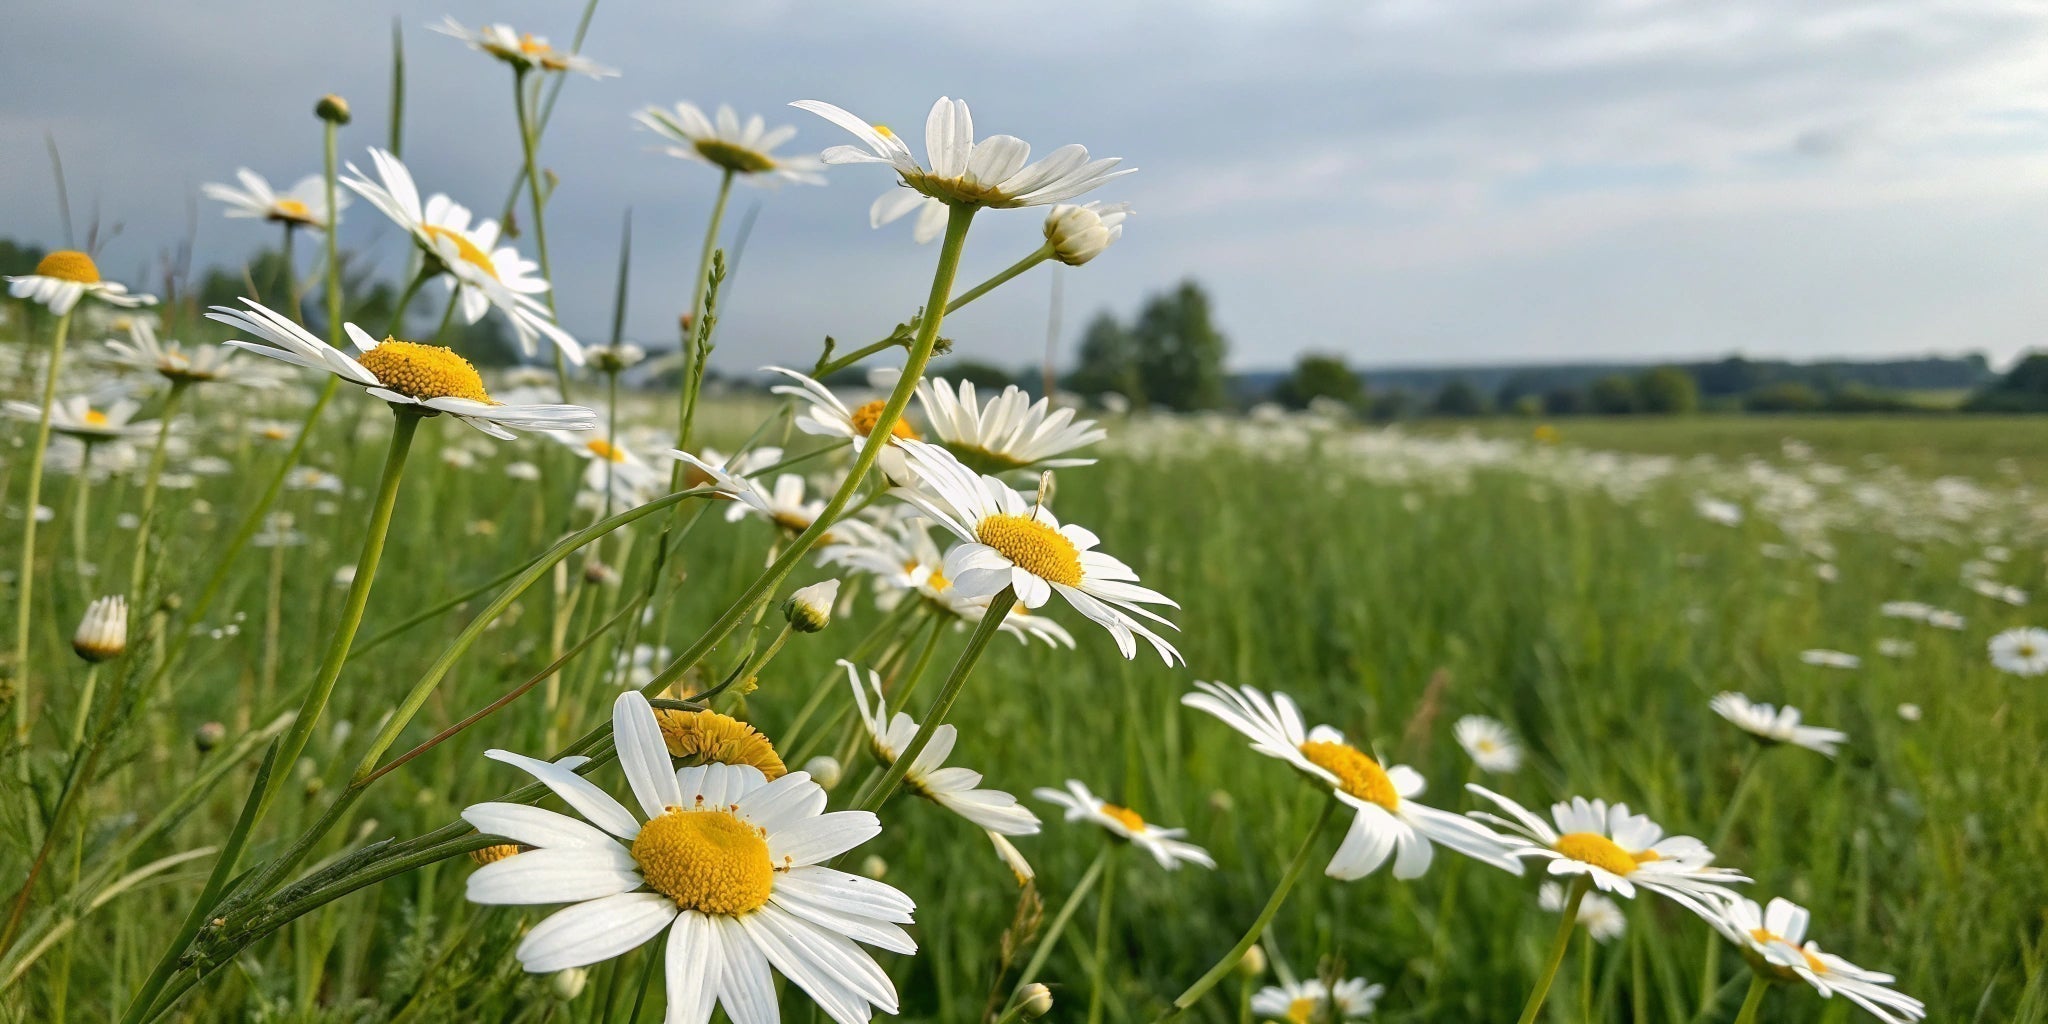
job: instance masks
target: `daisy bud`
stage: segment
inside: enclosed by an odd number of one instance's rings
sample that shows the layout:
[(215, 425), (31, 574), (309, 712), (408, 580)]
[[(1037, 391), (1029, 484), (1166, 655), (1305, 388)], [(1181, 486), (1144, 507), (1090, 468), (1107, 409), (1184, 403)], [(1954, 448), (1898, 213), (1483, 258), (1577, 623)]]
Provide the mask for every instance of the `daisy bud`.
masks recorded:
[(869, 855), (862, 861), (860, 873), (872, 879), (880, 881), (888, 872), (888, 863), (878, 855)]
[(1121, 223), (1128, 215), (1128, 204), (1104, 206), (1097, 201), (1079, 205), (1059, 204), (1051, 209), (1044, 224), (1044, 236), (1054, 250), (1054, 258), (1069, 266), (1080, 266), (1094, 259), (1121, 236)]
[(195, 749), (200, 753), (207, 753), (214, 749), (226, 738), (226, 727), (218, 721), (209, 721), (198, 726), (194, 731), (193, 740)]
[(1268, 966), (1267, 957), (1261, 946), (1255, 944), (1249, 948), (1239, 961), (1235, 969), (1244, 978), (1255, 979), (1264, 975)]
[(836, 758), (828, 755), (819, 755), (806, 762), (803, 769), (818, 785), (827, 790), (834, 788), (841, 779), (843, 771), (841, 764)]
[(1038, 1019), (1048, 1014), (1053, 1006), (1053, 1000), (1049, 989), (1044, 984), (1035, 982), (1020, 989), (1018, 1002), (1022, 1009), (1022, 1016), (1026, 1019)]
[(321, 97), (316, 106), (316, 115), (322, 120), (340, 126), (349, 124), (352, 118), (349, 106), (346, 100), (336, 94), (328, 94)]
[(127, 645), (127, 604), (125, 598), (117, 595), (99, 598), (91, 602), (83, 616), (72, 640), (75, 652), (86, 661), (97, 663), (120, 657), (125, 653)]
[(573, 1001), (581, 994), (587, 982), (587, 972), (581, 968), (573, 967), (555, 973), (550, 980), (551, 994), (558, 1000), (565, 1002)]
[(783, 607), (783, 612), (793, 628), (800, 632), (813, 633), (822, 631), (829, 625), (833, 606), (836, 600), (840, 584), (839, 579), (830, 579), (798, 590), (792, 594)]
[(472, 862), (480, 866), (495, 863), (516, 855), (521, 852), (520, 847), (515, 844), (498, 844), (470, 851), (468, 855)]

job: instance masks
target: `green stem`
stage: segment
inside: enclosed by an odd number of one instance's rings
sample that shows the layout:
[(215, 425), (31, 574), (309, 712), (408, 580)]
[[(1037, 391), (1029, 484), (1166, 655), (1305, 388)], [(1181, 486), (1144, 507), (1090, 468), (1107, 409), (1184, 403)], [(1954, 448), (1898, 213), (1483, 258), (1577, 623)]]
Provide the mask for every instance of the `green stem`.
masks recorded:
[(33, 721), (30, 711), (34, 688), (31, 676), (30, 642), (35, 572), (36, 511), (40, 500), (46, 453), (51, 433), (51, 415), (71, 315), (69, 310), (58, 317), (54, 329), (36, 435), (32, 450), (24, 509), (24, 526), (17, 591), (17, 604), (13, 670), (15, 683), (13, 698), (16, 744), (26, 747)]
[(688, 323), (681, 339), (683, 362), (683, 391), (678, 420), (678, 447), (688, 451), (690, 422), (698, 396), (695, 382), (701, 381), (701, 373), (693, 372), (695, 361), (701, 356), (696, 350), (700, 330), (712, 261), (723, 216), (727, 207), (735, 174), (731, 169), (725, 169), (700, 249), (700, 260), (694, 282)]
[(926, 747), (958, 698), (970, 673), (1017, 600), (1014, 589), (1007, 587), (994, 596), (952, 669), (939, 696), (927, 710), (916, 734), (907, 746), (898, 753), (880, 780), (857, 806), (859, 810), (877, 811), (889, 798)]
[(295, 268), (295, 245), (296, 223), (288, 220), (283, 222), (283, 238), (281, 251), (280, 292), (285, 298), (294, 319), (303, 323), (304, 319)]
[(1261, 911), (1237, 943), (1202, 976), (1175, 1000), (1172, 1008), (1154, 1021), (1158, 1024), (1176, 1019), (1194, 1005), (1235, 968), (1249, 949), (1258, 941), (1305, 870), (1320, 837), (1334, 818), (1339, 803), (1333, 797), (1327, 800), (1319, 816)]
[[(537, 133), (529, 118), (525, 86), (527, 71), (522, 67), (514, 72), (515, 109), (521, 141), (525, 175), (533, 218), (533, 228), (538, 261), (542, 277), (553, 283), (544, 217), (544, 199), (537, 167)], [(563, 355), (559, 348), (552, 348), (553, 363), (562, 400), (565, 404), (569, 399), (567, 373)], [(557, 318), (555, 290), (551, 287), (543, 294), (551, 319)]]
[(326, 253), (326, 283), (327, 331), (329, 344), (336, 347), (341, 345), (342, 331), (341, 326), (342, 304), (341, 270), (336, 235), (337, 172), (337, 144), (338, 126), (332, 121), (324, 121), (324, 179), (327, 214), (327, 222), (322, 228)]
[[(1715, 827), (1710, 849), (1719, 854), (1731, 835), (1734, 827), (1760, 775), (1757, 768), (1768, 747), (1757, 742), (1743, 758), (1735, 788)], [(1719, 974), (1723, 945), (1719, 934), (1709, 929), (1701, 963), (1698, 1012), (1705, 1012), (1717, 998)]]
[(1110, 931), (1112, 926), (1112, 909), (1117, 873), (1114, 868), (1121, 865), (1114, 863), (1104, 872), (1097, 902), (1098, 916), (1095, 937), (1094, 960), (1091, 972), (1091, 989), (1086, 1024), (1100, 1024), (1107, 987)]
[(1734, 1024), (1755, 1024), (1758, 1018), (1760, 1007), (1769, 988), (1769, 982), (1761, 973), (1755, 975)]
[[(945, 312), (949, 315), (992, 290), (1038, 265), (1053, 255), (1053, 248), (1049, 243), (1016, 263), (965, 292), (947, 304)], [(821, 379), (860, 362), (870, 356), (903, 343), (901, 334), (893, 334), (869, 344), (835, 360), (821, 361), (814, 368), (810, 376)]]
[(1102, 850), (1091, 863), (1047, 928), (1039, 937), (1036, 948), (1021, 972), (1013, 989), (1013, 994), (1033, 982), (1056, 946), (1058, 940), (1088, 893), (1104, 873), (1115, 846), (1105, 843)]
[(167, 444), (173, 419), (190, 382), (174, 381), (171, 385), (162, 411), (154, 447), (148, 465), (138, 517), (135, 545), (128, 588), (129, 603), (140, 615), (148, 560), (148, 553), (161, 477), (167, 454)]
[(1533, 989), (1517, 1024), (1533, 1024), (1540, 1012), (1568, 949), (1578, 920), (1579, 909), (1591, 884), (1590, 876), (1580, 875), (1572, 883), (1547, 960), (1544, 972)]

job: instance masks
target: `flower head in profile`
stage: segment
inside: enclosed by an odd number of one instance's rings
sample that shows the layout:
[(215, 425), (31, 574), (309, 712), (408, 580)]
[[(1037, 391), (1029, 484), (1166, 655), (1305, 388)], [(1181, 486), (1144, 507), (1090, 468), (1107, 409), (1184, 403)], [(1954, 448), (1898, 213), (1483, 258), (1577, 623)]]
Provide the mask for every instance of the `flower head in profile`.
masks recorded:
[(619, 71), (598, 64), (576, 53), (555, 48), (543, 37), (517, 32), (509, 25), (498, 23), (472, 30), (450, 15), (440, 23), (430, 27), (435, 31), (463, 41), (473, 49), (498, 59), (519, 71), (574, 72), (600, 79), (619, 76)]
[(112, 595), (95, 599), (88, 606), (72, 639), (73, 650), (84, 660), (95, 663), (111, 660), (126, 653), (128, 637), (128, 608), (125, 596)]
[(919, 163), (907, 145), (889, 128), (872, 124), (835, 105), (807, 99), (791, 104), (825, 118), (854, 135), (865, 146), (836, 146), (821, 154), (825, 164), (880, 163), (891, 165), (909, 191), (878, 201), (873, 213), (884, 223), (920, 205), (919, 195), (954, 206), (1008, 208), (1057, 204), (1085, 193), (1133, 169), (1116, 170), (1121, 158), (1090, 159), (1085, 146), (1065, 145), (1036, 162), (1029, 162), (1030, 145), (1014, 136), (997, 135), (975, 142), (971, 115), (965, 101), (941, 97), (927, 117), (925, 141), (929, 167)]
[(486, 756), (526, 770), (566, 802), (581, 818), (521, 804), (486, 803), (469, 806), (462, 816), (481, 833), (529, 848), (486, 864), (468, 877), (468, 898), (480, 904), (569, 904), (527, 931), (514, 953), (529, 973), (550, 973), (622, 956), (663, 933), (669, 1021), (704, 1024), (721, 1005), (736, 1022), (780, 1020), (775, 972), (779, 972), (840, 1024), (865, 1024), (875, 1007), (892, 1014), (899, 1008), (894, 985), (860, 943), (908, 954), (917, 947), (901, 926), (912, 921), (913, 901), (884, 883), (832, 869), (826, 863), (881, 832), (875, 814), (858, 811), (825, 812), (826, 792), (800, 771), (769, 781), (753, 766), (716, 763), (674, 769), (650, 704), (636, 691), (618, 697), (613, 712), (614, 745), (634, 800), (624, 805), (575, 771), (589, 760), (579, 756), (552, 763), (496, 749)]
[(1329, 984), (1320, 979), (1310, 979), (1263, 988), (1251, 997), (1250, 1010), (1261, 1018), (1283, 1024), (1332, 1024), (1371, 1016), (1385, 991), (1385, 986), (1368, 982), (1363, 978), (1350, 978)]
[[(1601, 893), (1589, 892), (1583, 896), (1575, 920), (1595, 942), (1606, 943), (1625, 934), (1627, 927), (1627, 918), (1617, 903)], [(1562, 885), (1556, 882), (1545, 882), (1539, 889), (1539, 906), (1544, 910), (1553, 913), (1561, 913), (1569, 900)]]
[(1251, 739), (1254, 751), (1287, 763), (1356, 812), (1345, 837), (1325, 873), (1343, 881), (1371, 875), (1392, 857), (1394, 877), (1405, 880), (1419, 877), (1431, 866), (1435, 846), (1442, 846), (1514, 874), (1521, 875), (1522, 867), (1509, 853), (1509, 845), (1469, 819), (1416, 802), (1426, 787), (1421, 775), (1408, 766), (1383, 767), (1379, 760), (1349, 744), (1341, 732), (1325, 724), (1308, 729), (1297, 705), (1284, 692), (1269, 695), (1251, 686), (1233, 687), (1211, 682), (1196, 682), (1197, 692), (1183, 696), (1183, 705), (1209, 713)]
[(1047, 243), (1052, 247), (1054, 258), (1065, 265), (1080, 266), (1090, 262), (1121, 237), (1122, 224), (1130, 215), (1129, 203), (1105, 204), (1098, 200), (1079, 205), (1065, 204), (1055, 205), (1048, 214), (1043, 229)]
[(1064, 808), (1066, 822), (1085, 821), (1104, 829), (1116, 838), (1130, 842), (1149, 853), (1165, 870), (1177, 870), (1182, 863), (1191, 863), (1214, 869), (1215, 861), (1204, 849), (1184, 841), (1185, 829), (1163, 828), (1148, 822), (1130, 808), (1106, 802), (1097, 797), (1081, 781), (1069, 779), (1066, 791), (1043, 786), (1033, 791), (1035, 797)]
[(1839, 745), (1848, 739), (1847, 734), (1838, 730), (1801, 724), (1800, 710), (1790, 706), (1779, 708), (1767, 703), (1752, 702), (1743, 694), (1723, 691), (1709, 702), (1712, 711), (1764, 743), (1795, 745), (1831, 757), (1835, 756)]
[[(921, 597), (930, 608), (956, 619), (960, 629), (980, 625), (990, 606), (990, 595), (968, 597), (955, 592), (943, 569), (943, 555), (930, 535), (930, 522), (918, 514), (889, 517), (879, 524), (851, 518), (834, 523), (832, 542), (819, 547), (819, 564), (835, 565), (870, 575), (878, 582), (876, 604), (884, 610), (892, 609), (907, 596)], [(1063, 626), (1049, 618), (1014, 604), (998, 628), (1026, 644), (1036, 639), (1054, 647), (1075, 648), (1074, 638)]]
[[(950, 723), (940, 725), (903, 776), (904, 787), (987, 831), (1000, 835), (1030, 835), (1040, 832), (1039, 818), (1008, 792), (981, 788), (982, 774), (967, 768), (944, 765), (957, 740), (958, 730)], [(892, 766), (918, 733), (918, 723), (903, 711), (891, 715), (884, 698), (879, 675), (870, 669), (864, 681), (855, 664), (842, 659), (837, 663), (845, 667), (872, 754), (883, 767)]]
[(773, 151), (796, 135), (796, 128), (786, 125), (770, 129), (758, 113), (743, 121), (729, 105), (721, 105), (711, 117), (689, 102), (678, 102), (672, 110), (653, 105), (635, 114), (633, 119), (671, 143), (662, 150), (670, 156), (718, 167), (749, 183), (777, 184), (784, 182), (814, 185), (825, 185), (822, 162), (813, 156), (778, 156)]
[[(235, 172), (240, 187), (221, 183), (209, 183), (201, 186), (202, 195), (226, 205), (225, 215), (230, 218), (260, 219), (271, 223), (325, 230), (339, 218), (330, 216), (327, 204), (326, 181), (322, 175), (309, 175), (300, 179), (289, 190), (278, 191), (262, 176), (247, 168), (240, 168)], [(346, 195), (336, 194), (336, 213), (349, 204)]]
[(450, 414), (487, 435), (509, 440), (515, 436), (511, 428), (538, 430), (592, 430), (597, 426), (597, 415), (589, 409), (567, 405), (509, 405), (493, 401), (473, 365), (448, 348), (387, 338), (379, 343), (352, 322), (342, 325), (358, 351), (347, 355), (304, 330), (292, 321), (245, 297), (246, 310), (217, 306), (207, 317), (256, 337), (256, 341), (237, 339), (226, 343), (270, 358), (332, 374), (395, 406), (422, 415)]
[(1809, 649), (1801, 652), (1799, 656), (1802, 663), (1812, 666), (1848, 670), (1853, 670), (1861, 667), (1861, 658), (1855, 655), (1833, 649)]
[(1998, 670), (2025, 677), (2033, 677), (2048, 673), (2048, 630), (2032, 627), (2022, 627), (2004, 631), (1992, 637), (1988, 644), (1988, 651), (1991, 662)]
[(918, 486), (899, 488), (894, 492), (962, 541), (946, 553), (943, 569), (955, 593), (963, 597), (991, 596), (1012, 587), (1021, 606), (1032, 611), (1044, 605), (1055, 591), (1080, 613), (1109, 631), (1126, 659), (1135, 657), (1135, 638), (1143, 637), (1169, 665), (1184, 661), (1177, 650), (1140, 619), (1178, 628), (1143, 605), (1179, 606), (1172, 599), (1139, 585), (1137, 574), (1121, 561), (1096, 549), (1099, 539), (1091, 531), (1074, 524), (1062, 525), (1044, 505), (1028, 503), (1014, 488), (991, 476), (977, 476), (943, 448), (915, 440), (898, 439)]
[(1887, 1024), (1904, 1024), (1926, 1018), (1925, 1006), (1920, 1001), (1892, 988), (1893, 976), (1860, 968), (1837, 955), (1826, 953), (1817, 943), (1806, 938), (1811, 915), (1805, 908), (1779, 897), (1760, 907), (1754, 900), (1738, 897), (1728, 902), (1709, 922), (1740, 949), (1755, 971), (1779, 981), (1803, 981), (1825, 997), (1841, 996)]
[(274, 377), (234, 364), (235, 349), (214, 345), (188, 350), (176, 340), (159, 340), (153, 327), (144, 318), (134, 318), (129, 321), (129, 340), (110, 339), (107, 343), (111, 362), (128, 368), (153, 372), (175, 384), (223, 382), (263, 387), (277, 383)]
[[(79, 395), (57, 399), (49, 409), (50, 428), (54, 433), (90, 444), (147, 434), (155, 431), (159, 425), (157, 421), (133, 421), (132, 417), (141, 408), (137, 402), (126, 398), (117, 398), (101, 403), (88, 396)], [(9, 400), (5, 404), (6, 413), (16, 418), (33, 422), (42, 419), (42, 407), (29, 402)]]
[(358, 193), (412, 235), (416, 245), (442, 273), (465, 323), (475, 323), (494, 308), (509, 322), (525, 354), (532, 355), (539, 339), (546, 338), (570, 361), (580, 365), (584, 360), (582, 346), (554, 321), (546, 306), (534, 296), (549, 291), (549, 282), (538, 276), (538, 264), (523, 258), (514, 246), (499, 246), (500, 225), (487, 217), (472, 224), (472, 211), (438, 192), (423, 202), (409, 169), (394, 155), (374, 147), (369, 152), (378, 177), (374, 181), (351, 163), (341, 183)]
[(920, 382), (915, 393), (930, 425), (931, 438), (973, 470), (989, 474), (1091, 465), (1096, 459), (1070, 457), (1072, 452), (1105, 439), (1108, 433), (1091, 420), (1076, 420), (1073, 408), (1053, 409), (1049, 398), (1034, 399), (1013, 384), (982, 402), (973, 382), (964, 380), (955, 385), (942, 378)]
[(1475, 784), (1467, 788), (1498, 806), (1507, 816), (1473, 811), (1472, 816), (1507, 829), (1512, 856), (1548, 862), (1551, 876), (1589, 876), (1597, 889), (1630, 899), (1641, 889), (1656, 892), (1709, 920), (1735, 894), (1728, 886), (1750, 880), (1732, 869), (1713, 866), (1713, 855), (1703, 842), (1691, 836), (1669, 836), (1647, 816), (1631, 813), (1626, 805), (1577, 797), (1554, 805), (1548, 821), (1508, 798)]
[(61, 316), (72, 311), (84, 297), (91, 297), (108, 305), (130, 308), (156, 303), (155, 297), (147, 294), (129, 294), (124, 285), (102, 279), (95, 262), (87, 253), (73, 250), (58, 250), (44, 256), (31, 274), (7, 277), (10, 295), (43, 305), (53, 314)]
[(1518, 771), (1522, 762), (1522, 749), (1512, 733), (1498, 720), (1483, 715), (1468, 715), (1458, 719), (1454, 726), (1454, 735), (1463, 750), (1482, 771), (1499, 774), (1511, 774)]
[[(769, 365), (764, 371), (785, 376), (795, 383), (772, 385), (771, 393), (790, 396), (809, 403), (809, 408), (794, 419), (794, 426), (811, 435), (848, 439), (858, 454), (878, 427), (887, 402), (882, 397), (851, 407), (819, 381), (797, 371)], [(897, 451), (884, 449), (881, 462), (884, 473), (893, 481), (905, 480), (902, 457)], [(889, 428), (888, 442), (921, 437), (906, 417), (899, 417)]]

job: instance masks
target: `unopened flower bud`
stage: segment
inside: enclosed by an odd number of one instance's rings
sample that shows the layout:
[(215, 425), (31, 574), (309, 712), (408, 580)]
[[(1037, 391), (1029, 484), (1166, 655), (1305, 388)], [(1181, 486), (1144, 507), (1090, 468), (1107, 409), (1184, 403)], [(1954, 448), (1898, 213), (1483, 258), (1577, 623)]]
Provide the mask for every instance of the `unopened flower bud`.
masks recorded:
[(820, 755), (812, 758), (804, 764), (803, 769), (821, 787), (828, 790), (834, 788), (841, 779), (843, 770), (839, 761), (834, 757), (827, 755)]
[(72, 641), (74, 651), (86, 661), (97, 663), (120, 657), (126, 652), (128, 610), (125, 597), (117, 595), (98, 598), (91, 603), (82, 617)]
[(335, 94), (328, 94), (321, 97), (316, 106), (316, 115), (323, 120), (339, 126), (349, 124), (352, 118), (348, 101)]
[(587, 972), (578, 966), (555, 972), (550, 981), (551, 994), (558, 1000), (565, 1002), (573, 1001), (581, 994), (587, 984)]
[(1054, 258), (1068, 266), (1080, 266), (1100, 255), (1110, 244), (1120, 238), (1122, 221), (1130, 214), (1128, 204), (1104, 205), (1098, 201), (1079, 205), (1059, 204), (1051, 209), (1044, 224), (1044, 236), (1054, 250)]
[(1236, 970), (1243, 978), (1256, 979), (1264, 975), (1268, 966), (1268, 961), (1262, 947), (1256, 944), (1251, 946), (1241, 958), (1236, 966)]
[(783, 612), (793, 628), (800, 632), (815, 633), (824, 630), (830, 623), (833, 606), (837, 598), (840, 583), (839, 579), (831, 579), (798, 590), (784, 603)]
[(498, 844), (470, 851), (469, 856), (472, 862), (480, 866), (491, 864), (511, 857), (521, 852), (520, 847), (514, 844)]
[(869, 855), (861, 863), (860, 873), (872, 879), (880, 881), (888, 872), (888, 863), (878, 855)]
[(1026, 1019), (1038, 1019), (1048, 1014), (1053, 1006), (1052, 992), (1044, 984), (1035, 982), (1024, 987), (1018, 994), (1018, 1002), (1022, 1009), (1022, 1016)]
[(203, 754), (215, 749), (226, 738), (226, 727), (218, 721), (209, 721), (198, 726), (194, 731), (193, 740), (195, 749)]

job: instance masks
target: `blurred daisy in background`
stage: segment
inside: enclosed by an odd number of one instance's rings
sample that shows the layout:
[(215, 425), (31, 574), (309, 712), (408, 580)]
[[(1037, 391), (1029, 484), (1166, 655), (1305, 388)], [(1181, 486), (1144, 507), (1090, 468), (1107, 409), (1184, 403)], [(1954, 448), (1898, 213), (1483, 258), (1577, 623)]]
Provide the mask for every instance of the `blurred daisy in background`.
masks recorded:
[(1350, 978), (1331, 985), (1317, 978), (1265, 987), (1251, 996), (1250, 1010), (1262, 1018), (1287, 1024), (1334, 1024), (1338, 1021), (1364, 1018), (1371, 1015), (1385, 990), (1385, 986), (1368, 983), (1364, 978)]
[(85, 296), (110, 305), (128, 308), (154, 304), (157, 298), (147, 294), (129, 294), (125, 286), (102, 279), (95, 262), (87, 253), (73, 250), (58, 250), (43, 256), (31, 274), (6, 277), (12, 297), (28, 300), (44, 306), (53, 314), (60, 316), (71, 312)]
[(210, 345), (187, 350), (176, 340), (159, 341), (154, 328), (145, 320), (137, 318), (129, 321), (130, 340), (109, 339), (106, 344), (111, 353), (108, 361), (128, 368), (154, 372), (171, 382), (187, 384), (213, 382), (223, 382), (262, 387), (274, 385), (277, 381), (275, 377), (248, 364), (237, 364), (232, 360), (235, 350), (226, 346)]
[[(90, 443), (144, 435), (159, 429), (158, 421), (133, 421), (132, 417), (140, 408), (138, 402), (125, 398), (116, 398), (96, 405), (94, 398), (80, 395), (56, 399), (49, 411), (50, 427), (53, 433)], [(32, 403), (10, 400), (3, 406), (10, 416), (30, 422), (39, 422), (43, 414), (41, 407)]]
[(1800, 653), (1799, 658), (1802, 663), (1810, 666), (1849, 670), (1861, 668), (1861, 657), (1836, 650), (1826, 649), (1808, 649)]
[(574, 72), (596, 78), (617, 77), (620, 73), (573, 52), (560, 50), (550, 45), (546, 38), (516, 31), (509, 25), (498, 23), (471, 30), (450, 15), (440, 23), (429, 27), (433, 30), (463, 41), (473, 49), (494, 57), (520, 71)]
[(1053, 409), (1049, 398), (1034, 399), (1013, 384), (982, 403), (972, 382), (964, 380), (955, 385), (942, 378), (919, 382), (916, 393), (934, 441), (976, 472), (997, 475), (1013, 471), (1051, 469), (1093, 465), (1096, 459), (1069, 457), (1071, 452), (1103, 440), (1108, 434), (1091, 420), (1076, 420), (1073, 408)]
[(1805, 938), (1811, 915), (1806, 909), (1783, 898), (1775, 898), (1762, 908), (1753, 900), (1737, 896), (1709, 919), (1713, 926), (1738, 947), (1756, 971), (1778, 981), (1802, 980), (1825, 997), (1841, 996), (1888, 1024), (1901, 1024), (1926, 1018), (1925, 1007), (1920, 1001), (1890, 987), (1895, 980), (1891, 975), (1865, 970), (1840, 957), (1824, 952), (1818, 944)]
[(1503, 723), (1490, 717), (1479, 715), (1467, 715), (1458, 719), (1454, 726), (1454, 734), (1457, 741), (1478, 768), (1494, 774), (1511, 774), (1518, 771), (1522, 762), (1522, 751), (1518, 742)]
[[(317, 174), (302, 177), (287, 190), (276, 191), (264, 177), (247, 168), (240, 168), (235, 172), (240, 187), (219, 183), (209, 183), (201, 186), (202, 195), (226, 205), (225, 215), (230, 218), (258, 219), (289, 226), (325, 230), (339, 220), (328, 211), (325, 177)], [(337, 213), (348, 206), (347, 194), (337, 192), (335, 205)]]
[(747, 182), (772, 185), (785, 182), (814, 185), (824, 185), (823, 163), (814, 156), (777, 156), (773, 151), (796, 135), (794, 126), (769, 127), (758, 113), (742, 121), (730, 105), (721, 105), (710, 118), (694, 104), (679, 101), (671, 110), (652, 105), (635, 114), (634, 120), (672, 143), (661, 151), (675, 157), (718, 167)]
[(1988, 651), (1991, 662), (1998, 670), (2025, 677), (2038, 676), (2048, 672), (2048, 630), (2032, 627), (2021, 627), (2003, 631), (1992, 637), (1988, 644)]
[[(1627, 920), (1618, 903), (1600, 893), (1590, 891), (1582, 898), (1576, 920), (1594, 941), (1604, 944), (1624, 934), (1627, 927)], [(1564, 886), (1556, 882), (1544, 882), (1539, 889), (1539, 907), (1549, 913), (1561, 913), (1568, 902)]]
[(1512, 856), (1549, 862), (1548, 873), (1557, 877), (1586, 875), (1599, 890), (1632, 899), (1638, 889), (1654, 891), (1711, 920), (1722, 904), (1736, 896), (1728, 886), (1750, 880), (1732, 869), (1712, 866), (1713, 855), (1703, 842), (1691, 836), (1665, 836), (1663, 829), (1645, 815), (1631, 814), (1626, 805), (1577, 797), (1552, 805), (1552, 821), (1547, 821), (1510, 799), (1473, 783), (1466, 788), (1499, 806), (1508, 817), (1476, 811), (1471, 816), (1508, 829)]
[(1184, 841), (1185, 829), (1163, 828), (1147, 822), (1136, 812), (1127, 807), (1109, 803), (1098, 798), (1079, 780), (1069, 779), (1065, 791), (1043, 786), (1034, 790), (1035, 797), (1063, 808), (1065, 821), (1086, 821), (1103, 829), (1116, 838), (1129, 841), (1149, 854), (1166, 870), (1177, 870), (1182, 863), (1191, 863), (1214, 869), (1215, 861), (1204, 849)]
[(1710, 700), (1710, 708), (1717, 714), (1762, 742), (1794, 745), (1831, 757), (1835, 757), (1839, 745), (1848, 739), (1847, 734), (1838, 730), (1801, 724), (1801, 711), (1789, 705), (1779, 708), (1767, 703), (1752, 702), (1743, 694), (1724, 691)]

